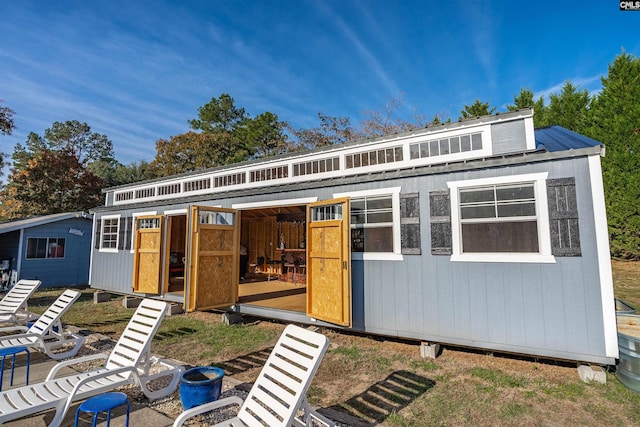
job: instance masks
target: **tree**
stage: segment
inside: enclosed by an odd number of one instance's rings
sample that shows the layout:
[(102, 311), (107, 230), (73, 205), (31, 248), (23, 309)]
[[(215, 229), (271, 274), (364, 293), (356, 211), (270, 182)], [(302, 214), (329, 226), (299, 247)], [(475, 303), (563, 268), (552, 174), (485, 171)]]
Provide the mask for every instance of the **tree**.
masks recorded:
[(307, 129), (295, 129), (290, 126), (287, 128), (297, 140), (295, 144), (292, 148), (292, 151), (296, 151), (332, 145), (342, 144), (356, 138), (357, 130), (352, 127), (350, 119), (345, 117), (330, 116), (319, 111), (318, 116), (320, 123), (318, 127)]
[(638, 172), (640, 168), (640, 59), (623, 51), (609, 66), (607, 76), (602, 77), (602, 90), (592, 103), (589, 113), (590, 125), (585, 134), (604, 143), (606, 147), (606, 155), (602, 161), (604, 186), (610, 238), (611, 253), (614, 257), (636, 260), (640, 260), (640, 176)]
[(286, 138), (283, 132), (285, 126), (274, 113), (266, 112), (252, 119), (243, 108), (237, 107), (233, 98), (229, 95), (222, 93), (219, 98), (212, 97), (211, 101), (198, 109), (198, 118), (189, 121), (192, 131), (179, 135), (173, 136), (168, 140), (162, 138), (156, 142), (156, 156), (151, 165), (157, 168), (157, 173), (161, 176), (223, 165), (279, 153), (286, 150)]
[(0, 134), (7, 135), (11, 135), (15, 127), (15, 123), (13, 119), (15, 112), (8, 107), (1, 105), (3, 101), (0, 100)]
[(4, 219), (11, 220), (35, 216), (79, 210), (87, 210), (96, 206), (100, 203), (103, 180), (94, 175), (80, 162), (76, 156), (66, 151), (55, 151), (46, 149), (33, 155), (24, 168), (19, 170), (13, 169), (9, 177), (9, 182), (0, 195), (1, 214)]
[(113, 150), (111, 141), (104, 135), (93, 133), (87, 124), (76, 121), (68, 121), (63, 123), (55, 122), (51, 128), (45, 130), (44, 137), (32, 132), (28, 135), (25, 145), (17, 144), (12, 155), (13, 165), (7, 184), (0, 195), (3, 215), (6, 219), (17, 219), (35, 215), (41, 215), (68, 211), (89, 209), (98, 205), (102, 196), (101, 189), (104, 185), (104, 180), (92, 173), (88, 168), (97, 161), (113, 161)]
[(542, 96), (536, 101), (534, 98), (534, 93), (528, 88), (522, 88), (518, 96), (514, 96), (514, 105), (507, 105), (507, 109), (510, 111), (514, 111), (521, 109), (533, 107), (534, 109), (534, 125), (536, 128), (545, 126), (546, 121), (545, 118), (546, 109), (544, 105), (544, 97)]
[(591, 99), (588, 90), (580, 90), (568, 80), (562, 87), (560, 94), (551, 94), (549, 106), (546, 109), (544, 115), (544, 125), (558, 125), (570, 130), (583, 134), (587, 126), (587, 114), (590, 104)]
[(190, 131), (184, 134), (173, 136), (169, 140), (161, 139), (156, 142), (156, 156), (152, 163), (157, 172), (158, 176), (165, 176), (237, 162), (248, 158), (249, 152), (244, 148), (238, 149), (240, 143), (234, 135), (228, 132), (210, 133), (198, 133)]
[(244, 143), (250, 158), (259, 158), (284, 153), (287, 149), (287, 139), (284, 133), (285, 123), (278, 120), (278, 116), (270, 112), (265, 112), (252, 119), (245, 119), (242, 126), (238, 128), (236, 133), (240, 141)]
[(86, 165), (99, 160), (113, 161), (114, 154), (113, 145), (106, 135), (93, 132), (88, 124), (74, 120), (63, 122), (54, 122), (51, 128), (46, 129), (43, 137), (31, 131), (24, 146), (17, 144), (12, 157), (14, 169), (24, 167), (29, 160), (41, 151), (46, 149), (54, 151), (65, 152), (75, 156), (81, 164)]
[(132, 183), (146, 180), (150, 180), (158, 177), (156, 169), (152, 164), (146, 161), (134, 162), (124, 165), (116, 161), (99, 160), (88, 165), (89, 171), (98, 177), (102, 178), (106, 187), (110, 187)]
[[(3, 101), (0, 100), (0, 134), (5, 135), (11, 135), (15, 127), (15, 124), (13, 119), (14, 111), (8, 107), (1, 105)], [(6, 165), (5, 158), (5, 153), (0, 152), (0, 177), (4, 176), (3, 175), (3, 170)]]
[(490, 107), (490, 103), (483, 103), (477, 98), (472, 105), (464, 105), (464, 109), (461, 111), (461, 115), (459, 118), (459, 120), (489, 115), (494, 113), (496, 109), (495, 107)]
[(218, 98), (213, 97), (211, 101), (198, 109), (199, 115), (199, 119), (194, 119), (189, 122), (192, 129), (201, 131), (205, 133), (232, 132), (248, 118), (244, 108), (239, 108), (235, 106), (235, 100), (228, 94), (224, 93)]

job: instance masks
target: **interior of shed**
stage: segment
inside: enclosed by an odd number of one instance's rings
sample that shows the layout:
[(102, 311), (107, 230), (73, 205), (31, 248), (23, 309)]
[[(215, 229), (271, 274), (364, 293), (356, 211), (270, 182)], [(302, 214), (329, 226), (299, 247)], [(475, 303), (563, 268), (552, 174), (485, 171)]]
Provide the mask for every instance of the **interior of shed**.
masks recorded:
[(306, 222), (306, 207), (302, 205), (292, 206), (270, 207), (245, 210), (241, 211), (240, 243), (246, 250), (246, 259), (242, 256), (239, 281), (239, 302), (285, 310), (306, 312), (306, 250), (305, 246)]

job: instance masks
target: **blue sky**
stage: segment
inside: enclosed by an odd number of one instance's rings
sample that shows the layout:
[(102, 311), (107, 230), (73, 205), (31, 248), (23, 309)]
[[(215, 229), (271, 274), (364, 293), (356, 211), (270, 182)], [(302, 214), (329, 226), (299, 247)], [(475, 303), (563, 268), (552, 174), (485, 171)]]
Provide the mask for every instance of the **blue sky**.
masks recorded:
[(37, 1), (0, 1), (0, 100), (15, 111), (16, 130), (12, 136), (0, 136), (0, 151), (11, 154), (16, 143), (24, 143), (29, 132), (41, 134), (56, 121), (77, 120), (88, 123), (93, 131), (108, 135), (114, 144), (117, 159), (123, 163), (154, 159), (156, 140), (187, 132), (189, 120), (197, 117), (197, 109), (222, 93), (228, 93), (253, 116), (269, 110), (298, 128), (318, 126), (317, 112), (360, 120), (364, 110), (382, 110), (390, 99), (403, 97), (403, 115), (411, 118), (415, 112), (432, 118), (436, 113), (456, 120), (463, 106), (479, 98), (503, 112), (521, 88), (530, 88), (538, 96), (556, 92), (568, 80), (593, 92), (600, 89), (600, 79), (621, 49), (640, 57), (640, 12), (620, 12), (618, 0), (513, 2), (509, 1), (346, 1), (243, 1), (229, 0), (189, 1), (119, 1)]

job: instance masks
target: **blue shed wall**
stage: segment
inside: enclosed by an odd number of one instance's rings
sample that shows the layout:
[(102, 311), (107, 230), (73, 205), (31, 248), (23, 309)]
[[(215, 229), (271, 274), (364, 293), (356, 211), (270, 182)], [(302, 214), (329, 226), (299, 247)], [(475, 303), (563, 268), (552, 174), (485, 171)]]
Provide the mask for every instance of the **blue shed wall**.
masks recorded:
[[(89, 277), (89, 269), (92, 229), (92, 221), (84, 218), (74, 218), (25, 229), (22, 246), (22, 260), (20, 272), (20, 278), (29, 279), (38, 279), (42, 281), (42, 287), (66, 286), (82, 284), (87, 284)], [(64, 258), (32, 259), (26, 257), (27, 244), (28, 238), (65, 238), (65, 253)], [(69, 229), (79, 230), (83, 235), (70, 234)]]

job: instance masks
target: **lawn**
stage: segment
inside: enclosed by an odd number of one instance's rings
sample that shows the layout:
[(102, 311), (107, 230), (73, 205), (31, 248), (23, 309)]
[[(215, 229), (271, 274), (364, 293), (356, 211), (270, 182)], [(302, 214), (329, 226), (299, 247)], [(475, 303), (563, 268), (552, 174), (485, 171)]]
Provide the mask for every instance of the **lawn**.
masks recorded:
[[(640, 425), (640, 396), (624, 387), (609, 368), (606, 384), (585, 384), (579, 380), (575, 364), (525, 358), (447, 347), (436, 360), (421, 359), (417, 342), (407, 342), (322, 330), (330, 339), (330, 347), (308, 393), (311, 403), (341, 416), (343, 421), (360, 419), (357, 425), (411, 426), (498, 425), (530, 426), (551, 425)], [(256, 320), (240, 325), (224, 325), (218, 313), (198, 313), (166, 317), (153, 343), (153, 352), (192, 365), (218, 365), (225, 369), (226, 374), (242, 381), (253, 381), (284, 326), (280, 323)], [(62, 319), (66, 323), (117, 338), (134, 311), (123, 307), (121, 297), (113, 296), (109, 303), (93, 304), (92, 289), (85, 289), (81, 298)], [(640, 263), (613, 261), (614, 295), (640, 309)], [(42, 290), (30, 300), (30, 309), (41, 312), (59, 294), (60, 290)]]

